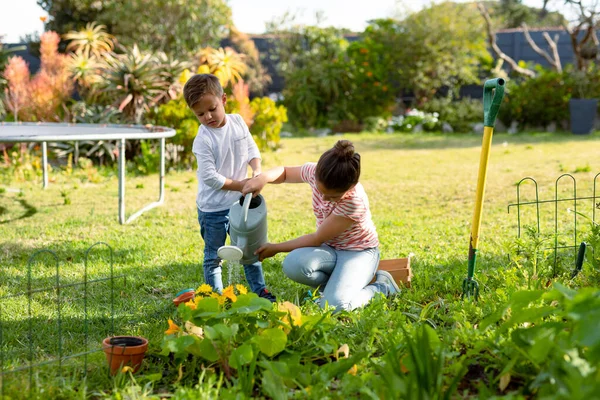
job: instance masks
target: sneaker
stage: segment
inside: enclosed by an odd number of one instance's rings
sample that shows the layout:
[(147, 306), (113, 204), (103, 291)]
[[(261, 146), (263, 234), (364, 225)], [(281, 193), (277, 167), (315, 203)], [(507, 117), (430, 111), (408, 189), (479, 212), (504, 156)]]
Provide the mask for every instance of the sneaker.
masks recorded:
[(389, 272), (381, 270), (377, 270), (376, 273), (376, 278), (375, 282), (385, 284), (388, 288), (387, 296), (399, 293), (400, 289)]
[(276, 297), (270, 292), (266, 289), (262, 289), (258, 294), (258, 296), (266, 299), (274, 303), (276, 302)]

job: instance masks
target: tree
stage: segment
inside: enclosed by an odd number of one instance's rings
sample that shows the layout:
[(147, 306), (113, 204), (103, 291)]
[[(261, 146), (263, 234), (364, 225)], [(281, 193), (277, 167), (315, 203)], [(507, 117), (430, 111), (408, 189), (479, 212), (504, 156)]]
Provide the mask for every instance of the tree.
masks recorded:
[(400, 60), (398, 67), (402, 86), (413, 90), (419, 105), (431, 99), (439, 89), (445, 86), (456, 88), (466, 84), (479, 82), (479, 69), (482, 61), (490, 61), (491, 57), (486, 46), (483, 24), (474, 4), (461, 4), (447, 2), (437, 5), (433, 5), (409, 16), (397, 24), (397, 41), (393, 49)]
[(523, 4), (522, 0), (501, 0), (498, 2), (484, 2), (487, 7), (493, 10), (495, 25), (503, 29), (514, 28), (518, 28), (525, 24), (531, 27), (552, 27), (561, 26), (566, 19), (560, 12), (551, 12), (547, 10), (548, 0), (542, 0), (542, 8), (529, 7)]
[[(572, 46), (576, 61), (577, 69), (582, 72), (587, 69), (590, 60), (597, 60), (599, 55), (598, 48), (600, 45), (596, 30), (600, 24), (600, 4), (596, 1), (585, 3), (581, 0), (565, 0), (565, 3), (575, 7), (577, 14), (576, 20), (570, 25), (565, 22), (564, 26), (570, 36)], [(579, 34), (583, 32), (583, 37)]]
[(107, 31), (118, 38), (120, 43), (128, 47), (137, 43), (141, 49), (171, 53), (178, 57), (187, 56), (202, 47), (218, 45), (220, 40), (228, 35), (228, 27), (232, 24), (230, 8), (225, 0), (130, 0), (126, 1), (114, 0), (38, 0), (38, 4), (49, 13), (51, 18), (47, 25), (47, 29), (53, 29), (60, 33), (79, 30), (89, 23), (96, 22), (107, 27)]

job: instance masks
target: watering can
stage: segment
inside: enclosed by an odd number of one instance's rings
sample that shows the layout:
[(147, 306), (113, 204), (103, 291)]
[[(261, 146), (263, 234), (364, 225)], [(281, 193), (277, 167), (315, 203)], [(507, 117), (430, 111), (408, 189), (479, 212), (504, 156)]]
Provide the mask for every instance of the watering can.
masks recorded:
[(251, 192), (246, 195), (241, 197), (239, 201), (235, 202), (230, 209), (229, 217), (230, 223), (229, 232), (231, 240), (231, 246), (224, 246), (219, 249), (218, 253), (219, 257), (226, 260), (235, 261), (239, 260), (242, 265), (252, 264), (258, 261), (258, 256), (253, 253), (261, 246), (267, 242), (267, 212), (265, 199), (261, 194), (253, 198)]

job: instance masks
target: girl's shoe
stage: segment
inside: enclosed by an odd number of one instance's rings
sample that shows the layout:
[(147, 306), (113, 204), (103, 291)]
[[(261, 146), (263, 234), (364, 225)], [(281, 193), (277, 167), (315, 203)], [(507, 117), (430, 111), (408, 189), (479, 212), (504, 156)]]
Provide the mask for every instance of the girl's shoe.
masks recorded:
[(399, 287), (394, 280), (392, 276), (389, 272), (381, 270), (377, 270), (376, 273), (376, 278), (375, 282), (384, 284), (388, 287), (388, 291), (387, 296), (399, 293), (401, 291)]

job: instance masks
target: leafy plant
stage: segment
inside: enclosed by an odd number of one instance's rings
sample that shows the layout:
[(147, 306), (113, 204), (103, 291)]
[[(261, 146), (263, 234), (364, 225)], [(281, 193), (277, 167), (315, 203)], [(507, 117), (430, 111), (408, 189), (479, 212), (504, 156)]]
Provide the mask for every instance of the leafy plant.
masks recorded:
[(476, 347), (492, 353), (497, 357), (499, 376), (505, 376), (509, 382), (513, 379), (526, 379), (525, 383), (530, 393), (541, 398), (554, 398), (593, 397), (598, 389), (598, 372), (597, 367), (600, 363), (600, 339), (596, 333), (596, 328), (600, 321), (600, 291), (596, 288), (584, 288), (576, 291), (555, 282), (552, 290), (547, 292), (542, 290), (516, 292), (508, 303), (496, 313), (492, 314), (481, 323), (480, 329), (485, 330), (500, 320), (500, 325), (493, 337)]
[(447, 123), (452, 127), (454, 132), (468, 132), (472, 131), (472, 124), (483, 121), (483, 106), (482, 101), (478, 99), (464, 98), (457, 100), (453, 100), (451, 93), (445, 97), (432, 99), (423, 105), (422, 110), (429, 113), (438, 113), (440, 123)]
[(140, 124), (144, 113), (148, 111), (150, 106), (157, 103), (169, 89), (172, 84), (161, 73), (161, 67), (153, 54), (140, 51), (135, 44), (132, 49), (126, 49), (124, 54), (112, 54), (106, 59), (107, 63), (104, 89), (116, 98), (116, 103), (128, 120)]
[(327, 381), (344, 374), (365, 354), (357, 354), (350, 358), (348, 346), (340, 346), (327, 333), (329, 314), (318, 316), (303, 315), (298, 307), (288, 302), (279, 303), (275, 306), (267, 300), (247, 291), (243, 285), (225, 287), (222, 294), (212, 292), (210, 286), (203, 284), (196, 292), (196, 298), (178, 307), (178, 315), (182, 322), (181, 327), (170, 320), (163, 342), (163, 355), (171, 354), (177, 364), (183, 363), (187, 366), (198, 366), (197, 362), (189, 360), (202, 359), (222, 373), (226, 380), (236, 380), (246, 395), (250, 395), (259, 381), (258, 377), (262, 376), (261, 382), (264, 392), (278, 399), (283, 390), (309, 386), (314, 382)]
[(78, 31), (71, 31), (63, 35), (62, 34), (64, 40), (68, 40), (67, 51), (70, 50), (80, 54), (84, 54), (90, 57), (93, 56), (97, 58), (101, 57), (103, 53), (109, 52), (113, 51), (115, 38), (114, 36), (106, 32), (106, 26), (94, 22), (86, 23), (86, 27)]
[(21, 57), (11, 57), (3, 75), (8, 84), (5, 101), (7, 107), (13, 114), (15, 120), (32, 121), (55, 121), (60, 120), (61, 106), (69, 97), (74, 87), (68, 69), (66, 56), (58, 52), (58, 45), (61, 39), (55, 32), (49, 31), (41, 35), (41, 67), (39, 72), (31, 79), (28, 66)]
[(354, 86), (352, 78), (352, 72), (348, 67), (346, 51), (348, 43), (343, 37), (342, 32), (334, 28), (321, 28), (313, 26), (275, 26), (272, 31), (279, 37), (275, 44), (274, 56), (277, 61), (277, 67), (285, 81), (283, 96), (283, 102), (287, 109), (292, 123), (297, 126), (304, 127), (324, 127), (332, 123), (351, 118), (348, 113), (347, 105)]
[(389, 127), (394, 131), (401, 132), (413, 132), (419, 126), (426, 131), (432, 131), (439, 130), (440, 127), (439, 114), (436, 112), (430, 114), (416, 109), (410, 109), (405, 115), (392, 117), (389, 123)]
[(513, 121), (518, 122), (521, 126), (544, 127), (553, 122), (559, 124), (569, 119), (569, 100), (573, 94), (573, 88), (569, 81), (569, 77), (567, 72), (560, 73), (537, 66), (536, 69), (538, 73), (535, 77), (520, 81), (510, 80), (507, 85), (507, 94), (500, 109), (499, 117), (507, 126)]
[(200, 65), (197, 72), (200, 73), (209, 73), (213, 74), (219, 78), (221, 84), (224, 88), (237, 82), (242, 80), (242, 75), (246, 72), (247, 67), (241, 55), (229, 47), (216, 49), (208, 47), (201, 50), (199, 54)]
[(253, 99), (249, 105), (254, 115), (254, 121), (250, 128), (250, 130), (256, 141), (258, 147), (262, 150), (275, 149), (279, 146), (280, 134), (283, 123), (287, 122), (287, 113), (286, 109), (283, 105), (278, 106), (274, 101), (267, 97)]

